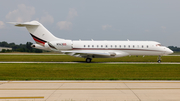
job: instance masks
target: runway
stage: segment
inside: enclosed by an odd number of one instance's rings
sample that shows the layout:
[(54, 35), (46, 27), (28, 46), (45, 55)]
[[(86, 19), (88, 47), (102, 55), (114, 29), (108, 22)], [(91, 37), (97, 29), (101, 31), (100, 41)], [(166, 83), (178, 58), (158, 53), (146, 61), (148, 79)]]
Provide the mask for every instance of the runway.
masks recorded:
[[(105, 64), (180, 64), (180, 62), (160, 62), (162, 63), (154, 62), (90, 62), (92, 63)], [(83, 63), (87, 63), (85, 62), (0, 62), (1, 63), (55, 63), (59, 64), (57, 63), (62, 64), (70, 64)]]
[(65, 101), (179, 101), (180, 99), (180, 81), (0, 81), (0, 100), (8, 100), (12, 101), (17, 100), (41, 101), (52, 101), (56, 100)]

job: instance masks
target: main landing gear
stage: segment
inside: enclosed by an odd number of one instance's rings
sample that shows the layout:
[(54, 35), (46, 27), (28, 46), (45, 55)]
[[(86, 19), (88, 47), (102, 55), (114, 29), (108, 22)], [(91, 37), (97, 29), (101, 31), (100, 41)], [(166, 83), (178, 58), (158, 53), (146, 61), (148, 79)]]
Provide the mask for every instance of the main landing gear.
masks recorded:
[(160, 63), (161, 63), (161, 56), (159, 55), (157, 62)]
[(86, 58), (86, 62), (89, 63), (90, 63), (92, 59), (90, 58)]

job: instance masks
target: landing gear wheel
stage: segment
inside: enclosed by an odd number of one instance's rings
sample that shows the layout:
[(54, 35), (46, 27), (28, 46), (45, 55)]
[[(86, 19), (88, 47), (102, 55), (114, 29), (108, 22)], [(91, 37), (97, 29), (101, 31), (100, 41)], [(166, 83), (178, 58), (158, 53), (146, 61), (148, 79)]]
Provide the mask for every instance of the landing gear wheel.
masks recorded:
[(156, 61), (159, 63), (161, 63), (161, 60)]
[(91, 58), (87, 58), (86, 61), (88, 63), (90, 63), (92, 59)]
[(156, 62), (161, 63), (161, 56), (159, 54), (158, 61)]

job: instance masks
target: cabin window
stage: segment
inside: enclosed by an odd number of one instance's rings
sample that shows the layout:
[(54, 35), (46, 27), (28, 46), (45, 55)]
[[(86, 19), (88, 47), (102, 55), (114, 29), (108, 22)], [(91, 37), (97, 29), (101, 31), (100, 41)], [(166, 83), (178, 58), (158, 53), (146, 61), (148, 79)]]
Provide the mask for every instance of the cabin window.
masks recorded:
[(118, 46), (121, 48), (121, 45)]
[(96, 46), (99, 47), (99, 45)]
[(127, 46), (130, 48), (130, 45)]
[(86, 47), (86, 45), (83, 46)]
[(94, 45), (91, 46), (94, 47)]
[(112, 44), (111, 47), (113, 47)]
[(117, 47), (117, 45), (114, 46)]
[(149, 47), (147, 44), (147, 49)]
[(133, 49), (135, 47), (133, 44)]
[(106, 45), (106, 49), (108, 46), (109, 45)]
[(126, 45), (124, 45), (124, 48), (126, 48)]
[(90, 47), (90, 45), (87, 46)]
[(103, 47), (103, 45), (100, 46)]
[(144, 47), (142, 44), (142, 49)]

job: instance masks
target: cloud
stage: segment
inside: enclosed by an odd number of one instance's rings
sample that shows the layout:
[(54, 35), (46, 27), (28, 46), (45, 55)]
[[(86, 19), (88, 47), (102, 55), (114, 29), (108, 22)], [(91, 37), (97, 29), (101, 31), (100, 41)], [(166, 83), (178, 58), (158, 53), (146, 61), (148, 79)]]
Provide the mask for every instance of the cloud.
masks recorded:
[(53, 16), (52, 16), (47, 13), (46, 14), (46, 15), (40, 18), (40, 22), (44, 24), (47, 24), (45, 23), (50, 24), (48, 23), (52, 24), (54, 21), (54, 20)]
[(166, 27), (165, 26), (161, 26), (162, 30), (162, 32), (166, 32)]
[(77, 12), (74, 8), (70, 8), (69, 11), (67, 18), (68, 21), (73, 20), (74, 17), (78, 16)]
[(1, 20), (0, 23), (0, 29), (4, 28), (4, 24)]
[(74, 8), (70, 8), (67, 16), (66, 21), (61, 21), (57, 23), (57, 25), (60, 29), (61, 30), (71, 30), (72, 26), (73, 25), (71, 21), (72, 21), (74, 17), (78, 16), (77, 12)]
[(161, 26), (161, 27), (163, 30), (167, 28), (165, 26)]
[(18, 8), (14, 10), (9, 12), (6, 16), (6, 19), (10, 21), (14, 21), (21, 22), (30, 21), (32, 17), (35, 13), (35, 8), (34, 7), (26, 6), (25, 4), (21, 4), (17, 6), (19, 7)]
[(67, 21), (61, 21), (57, 23), (57, 24), (61, 31), (62, 30), (71, 30), (72, 24), (71, 22)]
[(150, 32), (150, 30), (145, 30), (145, 32)]
[(102, 25), (102, 29), (105, 30), (112, 27), (111, 25), (105, 24), (107, 25)]

